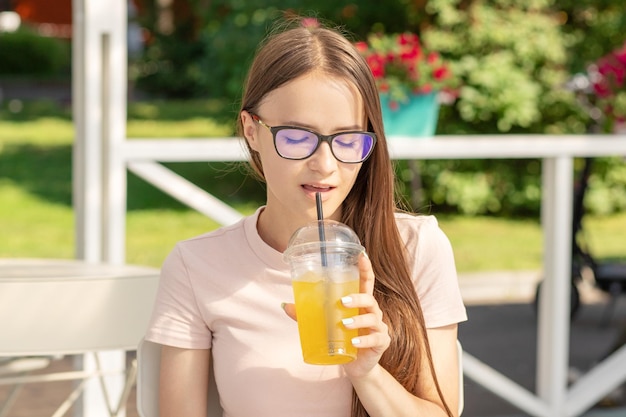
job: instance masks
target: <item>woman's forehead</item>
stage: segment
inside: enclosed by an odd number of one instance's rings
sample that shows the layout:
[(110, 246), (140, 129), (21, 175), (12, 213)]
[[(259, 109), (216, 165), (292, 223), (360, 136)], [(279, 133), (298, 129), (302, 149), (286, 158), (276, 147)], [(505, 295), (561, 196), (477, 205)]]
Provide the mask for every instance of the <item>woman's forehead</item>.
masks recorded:
[(328, 124), (333, 121), (351, 125), (362, 125), (364, 118), (364, 107), (363, 100), (357, 88), (352, 83), (340, 78), (321, 73), (315, 72), (297, 78), (268, 93), (262, 101), (259, 107), (259, 113), (266, 118), (278, 118), (281, 122), (285, 122), (291, 118), (302, 121), (310, 120)]

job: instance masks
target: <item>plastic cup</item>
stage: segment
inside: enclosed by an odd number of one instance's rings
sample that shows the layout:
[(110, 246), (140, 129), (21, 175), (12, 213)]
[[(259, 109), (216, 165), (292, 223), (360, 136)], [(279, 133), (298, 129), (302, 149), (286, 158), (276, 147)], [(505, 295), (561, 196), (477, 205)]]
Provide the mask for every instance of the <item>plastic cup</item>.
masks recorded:
[[(341, 320), (358, 315), (358, 309), (344, 307), (340, 300), (343, 296), (359, 292), (359, 280), (358, 261), (359, 255), (364, 249), (355, 233), (348, 226), (328, 219), (314, 222), (299, 229), (292, 236), (284, 255), (285, 261), (290, 264), (300, 340), (304, 362), (311, 364), (326, 365), (348, 363), (356, 358), (357, 350), (351, 343), (352, 338), (358, 336), (358, 330), (347, 330)], [(324, 236), (325, 240), (321, 241), (319, 236)], [(322, 226), (324, 234), (319, 233)]]

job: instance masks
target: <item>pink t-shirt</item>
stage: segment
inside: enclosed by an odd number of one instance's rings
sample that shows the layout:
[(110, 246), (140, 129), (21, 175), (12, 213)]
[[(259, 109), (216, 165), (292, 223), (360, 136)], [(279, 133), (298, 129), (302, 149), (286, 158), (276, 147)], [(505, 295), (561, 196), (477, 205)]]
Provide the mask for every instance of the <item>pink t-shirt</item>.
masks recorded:
[[(258, 235), (256, 224), (261, 208), (253, 215), (233, 225), (178, 243), (163, 264), (157, 299), (146, 339), (161, 344), (184, 348), (212, 349), (214, 372), (225, 417), (349, 417), (351, 405), (351, 384), (342, 372), (342, 366), (322, 366), (305, 364), (302, 359), (296, 322), (287, 317), (280, 303), (294, 301), (288, 266), (282, 259), (282, 254), (266, 244)], [(464, 321), (467, 317), (459, 289), (451, 245), (433, 216), (415, 216), (399, 213), (396, 217), (400, 232), (410, 253), (414, 254), (412, 269), (414, 282), (422, 307), (427, 328), (434, 328)], [(367, 248), (371, 252), (377, 248)]]

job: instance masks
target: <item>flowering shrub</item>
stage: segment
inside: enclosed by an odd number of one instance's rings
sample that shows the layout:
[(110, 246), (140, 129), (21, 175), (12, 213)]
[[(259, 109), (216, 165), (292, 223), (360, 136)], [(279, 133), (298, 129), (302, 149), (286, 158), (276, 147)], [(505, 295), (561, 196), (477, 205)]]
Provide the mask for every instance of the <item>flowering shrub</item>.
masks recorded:
[(366, 42), (359, 42), (355, 44), (357, 48), (365, 58), (371, 69), (380, 93), (389, 94), (391, 106), (397, 107), (398, 103), (407, 102), (410, 94), (424, 94), (436, 91), (444, 91), (451, 92), (458, 86), (458, 81), (454, 76), (449, 64), (437, 52), (424, 50), (418, 36), (412, 33), (390, 34), (370, 34)]
[(596, 98), (596, 104), (602, 111), (607, 120), (609, 129), (615, 123), (626, 122), (626, 43), (620, 48), (615, 50), (599, 59), (590, 69), (590, 78)]

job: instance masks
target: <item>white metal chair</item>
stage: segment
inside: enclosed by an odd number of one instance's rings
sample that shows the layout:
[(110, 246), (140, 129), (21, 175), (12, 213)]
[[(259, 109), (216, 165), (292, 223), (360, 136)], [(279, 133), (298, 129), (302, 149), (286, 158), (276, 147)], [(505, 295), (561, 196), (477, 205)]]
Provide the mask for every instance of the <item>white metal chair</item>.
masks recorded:
[[(12, 386), (3, 404), (0, 404), (0, 417), (7, 416), (24, 384), (70, 380), (80, 381), (54, 413), (54, 417), (63, 416), (79, 397), (89, 380), (100, 378), (104, 401), (111, 416), (117, 416), (124, 408), (136, 377), (136, 365), (115, 369), (100, 360), (100, 351), (134, 351), (146, 330), (157, 290), (159, 274), (157, 269), (140, 267), (85, 263), (80, 261), (28, 260), (0, 259), (0, 333), (2, 340), (0, 344), (0, 385)], [(95, 366), (84, 369), (65, 371), (46, 372), (47, 365), (65, 356), (87, 354)], [(113, 405), (104, 378), (111, 375), (125, 381), (125, 385), (117, 403)]]
[[(158, 400), (158, 391), (161, 348), (159, 344), (147, 341), (142, 339), (137, 350), (138, 371), (137, 378), (137, 410), (140, 417), (159, 417)], [(212, 367), (211, 367), (208, 396), (209, 396), (207, 417), (221, 417), (223, 412), (220, 403)], [(461, 344), (457, 341), (458, 350), (459, 372), (459, 416), (462, 412), (464, 407), (464, 389), (463, 385), (462, 356), (463, 353)]]

